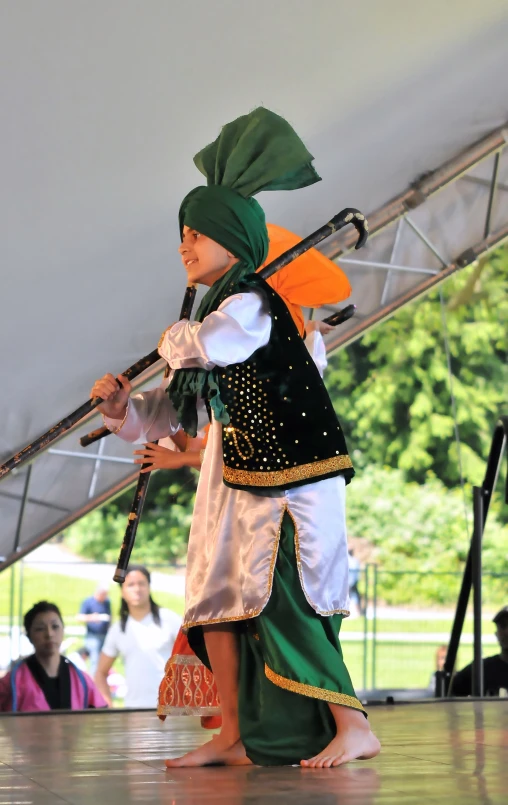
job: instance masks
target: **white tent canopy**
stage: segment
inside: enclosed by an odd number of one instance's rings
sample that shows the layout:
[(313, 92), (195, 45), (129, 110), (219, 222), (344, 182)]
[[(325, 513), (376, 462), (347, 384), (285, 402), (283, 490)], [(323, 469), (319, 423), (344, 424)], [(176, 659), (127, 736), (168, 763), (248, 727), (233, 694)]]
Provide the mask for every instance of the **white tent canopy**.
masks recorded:
[[(118, 372), (155, 347), (161, 330), (177, 318), (186, 279), (177, 255), (177, 210), (185, 192), (203, 181), (191, 161), (195, 152), (216, 137), (223, 123), (262, 104), (287, 117), (312, 151), (323, 182), (297, 192), (260, 195), (268, 219), (305, 236), (346, 205), (368, 213), (377, 210), (380, 233), (365, 251), (346, 256), (343, 266), (351, 276), (359, 317), (348, 331), (358, 333), (362, 320), (375, 323), (376, 313), (454, 261), (463, 252), (485, 241), (485, 215), (494, 176), (499, 190), (488, 229), (500, 233), (508, 221), (508, 172), (502, 127), (508, 121), (508, 8), (505, 0), (429, 0), (424, 4), (394, 0), (347, 3), (342, 0), (219, 0), (177, 4), (168, 0), (90, 0), (83, 4), (56, 0), (5, 0), (0, 9), (2, 137), (0, 151), (0, 263), (2, 272), (0, 454), (5, 459), (86, 399), (93, 380), (107, 371)], [(27, 467), (0, 484), (0, 555), (10, 562), (130, 480), (132, 468), (128, 463), (91, 460), (46, 453), (34, 463), (26, 498)], [(492, 138), (481, 153), (490, 159), (478, 165), (470, 151), (469, 180), (459, 179), (452, 162), (447, 181), (456, 180), (436, 196), (412, 194), (419, 206), (402, 226), (386, 203), (493, 131)], [(131, 451), (112, 436), (100, 444), (105, 456), (128, 459)], [(75, 432), (57, 445), (58, 450), (82, 452)], [(435, 251), (426, 246), (415, 228), (430, 239)], [(351, 259), (365, 261), (361, 268), (346, 262)], [(347, 328), (333, 342), (347, 340)], [(502, 153), (493, 175), (495, 153)], [(392, 262), (390, 272), (378, 266)], [(334, 256), (339, 246), (326, 246)]]

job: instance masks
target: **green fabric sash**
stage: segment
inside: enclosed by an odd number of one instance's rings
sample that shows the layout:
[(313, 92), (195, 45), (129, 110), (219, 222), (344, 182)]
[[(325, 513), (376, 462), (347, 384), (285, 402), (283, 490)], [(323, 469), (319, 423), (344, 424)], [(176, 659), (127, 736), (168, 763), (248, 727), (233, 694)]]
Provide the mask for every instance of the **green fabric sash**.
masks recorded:
[[(187, 369), (175, 371), (172, 381), (168, 388), (168, 393), (184, 431), (192, 437), (197, 435), (197, 399), (201, 398), (208, 402), (214, 414), (216, 420), (222, 424), (228, 424), (230, 420), (219, 394), (218, 376), (218, 368), (209, 371), (202, 369)], [(218, 308), (223, 301), (234, 293), (236, 287), (252, 273), (251, 269), (242, 262), (237, 262), (225, 275), (215, 282), (203, 298), (195, 316), (195, 321), (202, 322), (207, 315)]]
[[(268, 239), (264, 211), (251, 196), (264, 190), (290, 190), (304, 187), (321, 180), (311, 163), (313, 158), (289, 123), (281, 117), (267, 109), (260, 107), (224, 126), (218, 138), (195, 156), (194, 162), (206, 178), (208, 186), (195, 188), (184, 198), (179, 211), (180, 235), (186, 225), (217, 242), (239, 259), (238, 263), (207, 292), (195, 319), (200, 322), (234, 292), (234, 287), (265, 262), (268, 249)], [(196, 405), (198, 395), (208, 401), (218, 421), (225, 425), (230, 421), (220, 398), (215, 370), (180, 369), (176, 371), (168, 392), (183, 428), (190, 435), (195, 437), (197, 429), (197, 414)]]

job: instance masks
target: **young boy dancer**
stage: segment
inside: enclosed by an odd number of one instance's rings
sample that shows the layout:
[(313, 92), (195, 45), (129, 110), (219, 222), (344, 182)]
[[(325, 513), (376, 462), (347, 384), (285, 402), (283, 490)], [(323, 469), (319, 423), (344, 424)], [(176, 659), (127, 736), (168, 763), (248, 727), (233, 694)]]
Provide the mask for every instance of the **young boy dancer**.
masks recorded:
[(109, 427), (127, 441), (150, 441), (182, 430), (195, 437), (200, 404), (204, 401), (212, 423), (204, 455), (189, 543), (184, 624), (192, 648), (213, 673), (221, 704), (222, 726), (219, 736), (181, 758), (166, 761), (168, 766), (194, 766), (214, 763), (275, 765), (300, 763), (306, 766), (327, 767), (378, 754), (379, 746), (355, 694), (343, 660), (338, 634), (349, 603), (345, 517), (345, 486), (354, 474), (342, 431), (318, 371), (284, 302), (255, 272), (266, 258), (268, 243), (263, 211), (251, 196), (262, 190), (295, 189), (320, 180), (311, 164), (312, 157), (286, 121), (262, 108), (225, 126), (217, 140), (197, 155), (194, 161), (209, 183), (188, 193), (180, 208), (181, 255), (190, 281), (210, 286), (193, 321), (180, 321), (167, 329), (158, 351), (175, 372), (167, 393), (162, 388), (130, 398), (130, 384), (120, 377), (121, 391), (110, 374), (95, 383), (91, 394), (105, 400), (101, 407)]

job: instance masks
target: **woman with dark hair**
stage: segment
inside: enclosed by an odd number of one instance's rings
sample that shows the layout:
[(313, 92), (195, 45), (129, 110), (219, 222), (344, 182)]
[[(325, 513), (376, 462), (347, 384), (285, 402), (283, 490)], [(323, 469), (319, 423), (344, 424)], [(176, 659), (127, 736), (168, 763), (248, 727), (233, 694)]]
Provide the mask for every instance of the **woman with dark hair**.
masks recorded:
[(156, 708), (158, 688), (163, 675), (166, 661), (172, 652), (173, 646), (181, 624), (181, 619), (176, 613), (159, 607), (152, 598), (150, 592), (150, 573), (145, 567), (138, 565), (131, 565), (128, 570), (122, 589), (122, 598), (119, 621), (112, 625), (106, 637), (100, 656), (95, 681), (103, 696), (111, 703), (110, 693), (107, 681), (108, 674), (117, 657), (121, 656), (124, 662), (127, 691), (125, 699), (125, 706), (131, 708)]
[(34, 654), (19, 661), (13, 667), (0, 681), (0, 712), (29, 712), (62, 709), (81, 710), (91, 708), (106, 707), (107, 703), (94, 684), (91, 678), (60, 653), (60, 649), (64, 632), (64, 625), (60, 611), (55, 604), (42, 600), (24, 615), (24, 626), (28, 637), (34, 648)]

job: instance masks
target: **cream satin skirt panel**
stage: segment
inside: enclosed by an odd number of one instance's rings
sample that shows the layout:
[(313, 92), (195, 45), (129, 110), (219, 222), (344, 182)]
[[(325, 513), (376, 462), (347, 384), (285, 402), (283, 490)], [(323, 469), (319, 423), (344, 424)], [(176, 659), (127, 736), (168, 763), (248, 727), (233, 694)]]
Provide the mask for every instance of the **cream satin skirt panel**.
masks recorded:
[(184, 627), (241, 620), (256, 617), (269, 600), (283, 514), (287, 510), (294, 520), (297, 558), (302, 587), (309, 603), (319, 614), (348, 613), (348, 559), (345, 514), (345, 482), (341, 476), (287, 490), (281, 497), (264, 497), (224, 486), (222, 471), (222, 426), (214, 421), (211, 427), (198, 486), (188, 549)]

